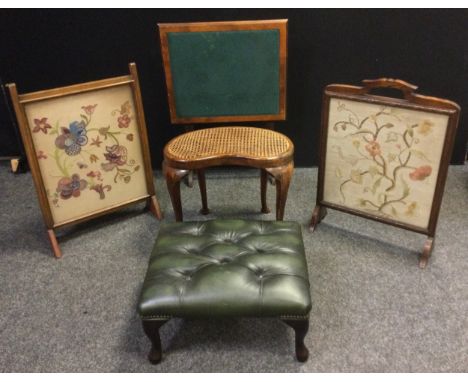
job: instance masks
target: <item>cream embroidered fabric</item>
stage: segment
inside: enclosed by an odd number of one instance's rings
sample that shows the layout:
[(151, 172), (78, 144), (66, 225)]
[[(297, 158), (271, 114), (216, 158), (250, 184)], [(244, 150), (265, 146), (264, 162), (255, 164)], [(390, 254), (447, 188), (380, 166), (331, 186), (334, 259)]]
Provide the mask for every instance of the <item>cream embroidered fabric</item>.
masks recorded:
[(143, 166), (143, 160), (131, 85), (126, 85), (25, 104), (25, 110), (54, 221), (58, 224), (79, 218), (144, 196), (148, 194)]
[(423, 228), (427, 228), (430, 215), (448, 121), (448, 116), (439, 114), (341, 99), (332, 98), (330, 102), (324, 185), (324, 200), (342, 206)]

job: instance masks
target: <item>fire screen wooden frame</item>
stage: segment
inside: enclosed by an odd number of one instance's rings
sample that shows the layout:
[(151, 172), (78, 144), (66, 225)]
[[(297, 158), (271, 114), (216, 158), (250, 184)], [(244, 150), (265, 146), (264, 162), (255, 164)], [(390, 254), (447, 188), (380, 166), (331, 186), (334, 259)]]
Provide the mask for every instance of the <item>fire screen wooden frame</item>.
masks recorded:
[[(163, 62), (165, 72), (171, 120), (175, 124), (286, 120), (286, 73), (287, 51), (287, 20), (260, 20), (258, 21), (236, 21), (158, 24)], [(203, 110), (183, 115), (181, 109), (182, 100), (178, 106), (177, 97), (188, 92), (183, 96), (191, 102), (200, 102), (199, 108), (214, 108), (205, 114)], [(274, 108), (262, 107), (262, 97), (270, 97), (273, 92), (277, 101)], [(242, 113), (245, 104), (254, 105), (258, 104), (258, 112)], [(275, 72), (261, 80), (261, 74), (275, 67)], [(180, 45), (180, 49), (171, 52), (171, 44)], [(190, 86), (177, 86), (177, 80)], [(234, 84), (237, 88), (231, 92), (229, 84)], [(262, 61), (267, 70), (263, 70), (258, 63)], [(236, 109), (236, 101), (244, 106)], [(250, 66), (250, 70), (240, 70), (246, 66)], [(224, 73), (223, 68), (231, 69)], [(273, 50), (275, 57), (271, 61)], [(247, 101), (251, 96), (252, 102)], [(270, 91), (273, 85), (274, 92)], [(219, 115), (215, 113), (222, 110)]]
[(8, 85), (39, 200), (40, 206), (55, 256), (59, 258), (62, 254), (55, 235), (56, 229), (104, 215), (138, 202), (146, 201), (150, 210), (160, 220), (162, 216), (155, 193), (147, 134), (136, 65), (130, 62), (128, 75), (19, 95), (15, 84)]
[[(416, 94), (417, 87), (400, 80), (382, 78), (375, 80), (363, 80), (363, 86), (335, 85), (326, 86), (323, 97), (321, 139), (317, 197), (309, 228), (313, 231), (326, 214), (326, 208), (334, 209), (428, 235), (419, 262), (421, 268), (425, 267), (434, 245), (434, 239), (441, 202), (460, 112), (460, 107), (452, 101)], [(369, 94), (372, 89), (385, 87), (403, 91), (404, 99), (392, 98)]]

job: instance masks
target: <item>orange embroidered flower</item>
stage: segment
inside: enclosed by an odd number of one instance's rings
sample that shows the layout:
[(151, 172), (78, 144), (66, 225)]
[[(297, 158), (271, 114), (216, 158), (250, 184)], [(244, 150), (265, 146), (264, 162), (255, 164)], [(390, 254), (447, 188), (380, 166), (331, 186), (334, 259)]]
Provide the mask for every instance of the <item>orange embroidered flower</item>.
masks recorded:
[(431, 175), (432, 171), (432, 170), (431, 166), (427, 165), (423, 166), (421, 166), (417, 168), (411, 173), (409, 175), (410, 179), (414, 181), (421, 181)]
[(369, 153), (372, 157), (374, 157), (381, 154), (380, 147), (379, 143), (375, 141), (372, 141), (365, 146), (365, 148)]

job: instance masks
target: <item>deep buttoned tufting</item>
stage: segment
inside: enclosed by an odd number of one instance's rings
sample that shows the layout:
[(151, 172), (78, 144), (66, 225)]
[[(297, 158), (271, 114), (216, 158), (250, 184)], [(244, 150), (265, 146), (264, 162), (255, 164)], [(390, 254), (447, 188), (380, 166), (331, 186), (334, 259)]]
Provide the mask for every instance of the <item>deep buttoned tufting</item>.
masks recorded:
[(176, 317), (260, 316), (300, 318), (306, 317), (311, 309), (308, 275), (300, 226), (295, 222), (227, 220), (213, 220), (205, 222), (170, 223), (162, 225), (149, 262), (149, 266), (143, 286), (138, 309), (143, 320)]

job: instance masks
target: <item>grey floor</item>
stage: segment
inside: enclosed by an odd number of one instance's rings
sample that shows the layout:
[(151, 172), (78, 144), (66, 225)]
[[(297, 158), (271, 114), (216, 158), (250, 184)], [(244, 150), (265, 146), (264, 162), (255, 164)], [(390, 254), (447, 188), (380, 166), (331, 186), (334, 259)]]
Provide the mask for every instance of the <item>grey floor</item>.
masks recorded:
[[(160, 223), (137, 207), (64, 231), (59, 240), (64, 256), (60, 261), (53, 258), (45, 232), (30, 174), (12, 175), (5, 162), (0, 167), (0, 372), (247, 372), (325, 372), (468, 371), (468, 166), (451, 166), (440, 216), (435, 250), (427, 270), (417, 268), (417, 253), (423, 245), (424, 236), (332, 211), (313, 235), (306, 228), (314, 204), (317, 169), (296, 169), (289, 195), (285, 219), (302, 223), (308, 261), (313, 305), (309, 334), (305, 340), (312, 354), (306, 364), (296, 363), (293, 354), (293, 331), (276, 320), (237, 319), (218, 321), (195, 321), (173, 320), (161, 329), (165, 357), (159, 366), (150, 365), (145, 358), (150, 345), (142, 330), (135, 309), (149, 255)], [(259, 180), (256, 172), (225, 170), (208, 173), (208, 196), (213, 213), (207, 218), (238, 217), (253, 219), (273, 219), (273, 214), (259, 215)], [(206, 219), (197, 213), (200, 205), (196, 184), (192, 190), (184, 186), (182, 195), (186, 220)], [(174, 217), (160, 173), (155, 173), (157, 193), (167, 221), (173, 221)], [(269, 200), (272, 207), (275, 193), (270, 189)]]

